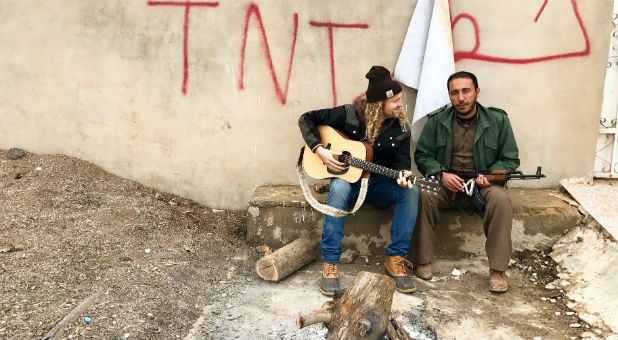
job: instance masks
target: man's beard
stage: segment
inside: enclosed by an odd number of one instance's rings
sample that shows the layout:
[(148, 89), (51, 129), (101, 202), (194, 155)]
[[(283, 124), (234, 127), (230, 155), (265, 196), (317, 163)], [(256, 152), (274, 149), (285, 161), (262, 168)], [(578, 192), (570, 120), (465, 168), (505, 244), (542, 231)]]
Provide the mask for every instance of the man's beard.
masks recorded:
[(466, 116), (473, 112), (476, 107), (476, 100), (474, 100), (469, 110), (465, 112), (462, 112), (458, 110), (456, 106), (454, 107), (456, 112), (459, 116)]

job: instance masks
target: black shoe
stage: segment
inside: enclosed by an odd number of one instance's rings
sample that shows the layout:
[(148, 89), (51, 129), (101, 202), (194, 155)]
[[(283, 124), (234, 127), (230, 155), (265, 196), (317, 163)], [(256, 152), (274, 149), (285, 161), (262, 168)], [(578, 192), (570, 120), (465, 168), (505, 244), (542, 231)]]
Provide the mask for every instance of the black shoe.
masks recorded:
[(394, 280), (396, 285), (396, 290), (402, 293), (411, 293), (417, 290), (412, 278), (408, 276), (405, 270), (403, 263), (405, 260), (402, 256), (387, 256), (385, 266), (385, 270), (386, 274)]
[(328, 296), (334, 296), (335, 292), (340, 290), (339, 279), (337, 278), (326, 278), (322, 277), (321, 279), (320, 286), (320, 291), (323, 295)]

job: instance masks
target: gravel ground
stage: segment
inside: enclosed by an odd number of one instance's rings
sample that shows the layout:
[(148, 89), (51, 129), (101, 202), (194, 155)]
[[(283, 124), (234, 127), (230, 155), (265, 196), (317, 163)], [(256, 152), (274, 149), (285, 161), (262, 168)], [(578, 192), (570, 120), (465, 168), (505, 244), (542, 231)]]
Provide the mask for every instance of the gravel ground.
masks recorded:
[(114, 339), (118, 338), (171, 339), (183, 337), (203, 310), (203, 304), (216, 294), (224, 292), (236, 278), (252, 272), (257, 253), (249, 249), (244, 240), (246, 214), (242, 212), (217, 210), (117, 177), (90, 163), (61, 155), (36, 155), (28, 153), (16, 160), (6, 158), (7, 150), (0, 150), (0, 237), (0, 339), (37, 339), (42, 337), (87, 297), (100, 293), (86, 315), (92, 320), (87, 325), (82, 316), (61, 330), (64, 338)]

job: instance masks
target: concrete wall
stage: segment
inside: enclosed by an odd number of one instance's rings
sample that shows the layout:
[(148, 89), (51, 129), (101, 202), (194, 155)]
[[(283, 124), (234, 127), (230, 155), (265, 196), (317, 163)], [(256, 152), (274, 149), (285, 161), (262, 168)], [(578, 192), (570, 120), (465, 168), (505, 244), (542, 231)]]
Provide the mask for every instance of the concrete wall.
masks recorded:
[[(307, 110), (347, 103), (366, 89), (364, 74), (372, 64), (381, 64), (393, 69), (416, 1), (308, 1), (221, 1), (188, 6), (156, 1), (39, 1), (5, 0), (0, 3), (0, 148), (19, 147), (35, 153), (62, 153), (88, 160), (115, 174), (216, 207), (244, 208), (257, 185), (297, 183), (293, 169), (302, 141), (297, 128), (297, 117)], [(473, 71), (480, 77), (481, 103), (504, 108), (509, 112), (522, 154), (523, 169), (532, 171), (541, 163), (550, 178), (533, 185), (551, 186), (564, 177), (585, 176), (592, 173), (597, 123), (599, 115), (610, 28), (611, 0), (557, 2), (452, 0), (457, 68)], [(405, 90), (408, 113), (413, 111), (415, 90)]]

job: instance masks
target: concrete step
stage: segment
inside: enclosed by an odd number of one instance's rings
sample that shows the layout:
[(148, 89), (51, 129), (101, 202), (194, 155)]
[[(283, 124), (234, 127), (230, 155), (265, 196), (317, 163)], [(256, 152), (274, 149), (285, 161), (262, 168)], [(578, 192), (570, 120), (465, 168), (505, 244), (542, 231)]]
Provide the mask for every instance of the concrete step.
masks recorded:
[[(306, 202), (299, 186), (261, 186), (256, 189), (248, 208), (247, 237), (249, 241), (258, 244), (266, 244), (274, 248), (280, 247), (294, 240), (304, 232), (314, 232), (320, 234), (322, 226), (322, 213), (315, 210)], [(581, 218), (577, 208), (569, 204), (560, 191), (549, 189), (510, 188), (509, 194), (514, 206), (514, 221), (512, 233), (514, 250), (540, 250), (549, 248), (568, 230), (580, 223)], [(485, 238), (480, 217), (476, 215), (468, 216), (457, 211), (444, 211), (437, 229), (436, 257), (457, 259), (473, 255), (484, 254)], [(380, 208), (366, 203), (356, 214), (347, 218), (342, 249), (354, 249), (364, 255), (382, 255), (390, 241), (390, 226), (394, 207)], [(318, 194), (314, 190), (314, 197), (323, 204), (327, 198), (327, 193)]]

